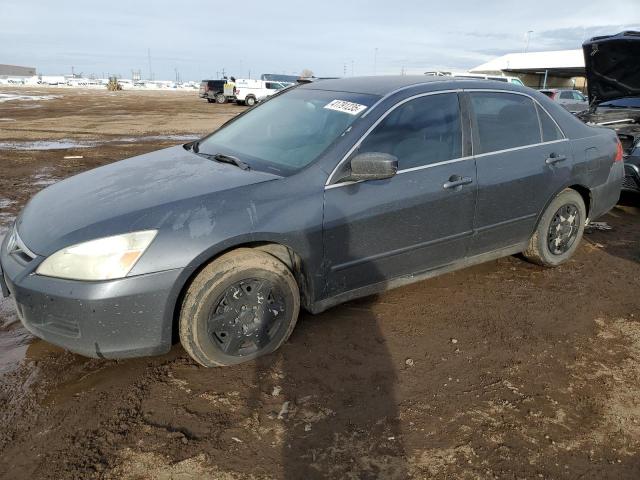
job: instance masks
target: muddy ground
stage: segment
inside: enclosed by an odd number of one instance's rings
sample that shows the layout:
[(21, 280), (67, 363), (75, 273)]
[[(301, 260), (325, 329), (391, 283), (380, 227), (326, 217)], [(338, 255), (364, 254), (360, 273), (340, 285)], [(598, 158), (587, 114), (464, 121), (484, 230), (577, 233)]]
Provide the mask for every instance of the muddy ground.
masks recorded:
[[(0, 301), (0, 477), (14, 479), (99, 478), (103, 479), (422, 478), (640, 478), (640, 198), (624, 197), (620, 205), (604, 218), (614, 229), (587, 234), (575, 258), (558, 269), (542, 269), (514, 256), (336, 307), (318, 316), (303, 314), (292, 337), (276, 354), (233, 368), (205, 369), (192, 362), (179, 345), (163, 357), (116, 361), (87, 359), (55, 348), (28, 335), (17, 320), (10, 299)], [(0, 236), (29, 197), (49, 183), (87, 169), (173, 144), (211, 130), (243, 109), (234, 105), (207, 104), (192, 93), (72, 91), (53, 89), (31, 92), (59, 98), (0, 103)], [(56, 150), (29, 150), (53, 146), (72, 148)]]

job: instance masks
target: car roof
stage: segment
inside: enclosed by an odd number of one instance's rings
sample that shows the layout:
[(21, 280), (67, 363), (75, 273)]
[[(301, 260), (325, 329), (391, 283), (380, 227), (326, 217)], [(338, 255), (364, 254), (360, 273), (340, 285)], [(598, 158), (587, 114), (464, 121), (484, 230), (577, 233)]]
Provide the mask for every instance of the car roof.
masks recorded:
[(404, 88), (423, 86), (425, 90), (432, 91), (465, 88), (490, 88), (506, 90), (522, 91), (522, 87), (511, 83), (492, 80), (485, 80), (481, 78), (468, 78), (444, 76), (412, 75), (380, 75), (382, 76), (352, 77), (325, 80), (303, 84), (298, 88), (319, 90), (338, 91), (384, 96)]

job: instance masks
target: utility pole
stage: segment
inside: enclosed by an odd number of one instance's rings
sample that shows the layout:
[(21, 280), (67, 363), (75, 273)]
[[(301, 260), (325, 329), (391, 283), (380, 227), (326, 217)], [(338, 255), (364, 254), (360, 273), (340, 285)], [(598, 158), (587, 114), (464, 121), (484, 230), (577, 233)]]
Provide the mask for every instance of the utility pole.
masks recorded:
[(149, 73), (149, 80), (153, 80), (153, 75), (151, 63), (151, 57), (150, 48), (148, 48), (148, 55)]
[(526, 32), (526, 41), (525, 46), (524, 53), (527, 53), (528, 51), (530, 40), (531, 33), (534, 31), (530, 30)]
[(374, 75), (377, 75), (377, 63), (378, 47), (374, 48)]
[(347, 65), (346, 61), (343, 65), (343, 76), (346, 77), (347, 73)]

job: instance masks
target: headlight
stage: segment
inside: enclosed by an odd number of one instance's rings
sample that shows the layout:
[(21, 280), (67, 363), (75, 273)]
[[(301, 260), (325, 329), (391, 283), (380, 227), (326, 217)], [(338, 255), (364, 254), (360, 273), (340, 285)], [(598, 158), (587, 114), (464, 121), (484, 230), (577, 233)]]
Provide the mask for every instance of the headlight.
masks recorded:
[(95, 281), (122, 278), (128, 274), (150, 244), (157, 234), (157, 229), (148, 231), (134, 232), (90, 241), (65, 248), (51, 255), (37, 268), (36, 273), (40, 275), (77, 280)]

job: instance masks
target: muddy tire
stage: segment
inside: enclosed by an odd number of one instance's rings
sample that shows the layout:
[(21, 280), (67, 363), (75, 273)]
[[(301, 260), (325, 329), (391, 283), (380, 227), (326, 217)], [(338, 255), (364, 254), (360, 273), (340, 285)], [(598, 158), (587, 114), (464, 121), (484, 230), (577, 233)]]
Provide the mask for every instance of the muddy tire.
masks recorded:
[(256, 104), (256, 98), (252, 96), (247, 96), (245, 99), (245, 105), (249, 106), (250, 107)]
[(550, 204), (545, 211), (529, 243), (528, 247), (523, 253), (527, 259), (542, 266), (555, 267), (567, 261), (574, 253), (582, 238), (587, 215), (584, 201), (579, 193), (571, 189), (566, 189), (559, 194)]
[(227, 100), (225, 95), (223, 93), (219, 93), (215, 95), (215, 102), (219, 104), (225, 104)]
[(300, 307), (300, 298), (298, 286), (292, 273), (282, 262), (269, 254), (251, 249), (237, 249), (218, 258), (205, 267), (194, 279), (188, 289), (182, 304), (179, 321), (180, 340), (184, 348), (194, 360), (206, 367), (236, 365), (273, 352), (286, 341), (295, 327)]

